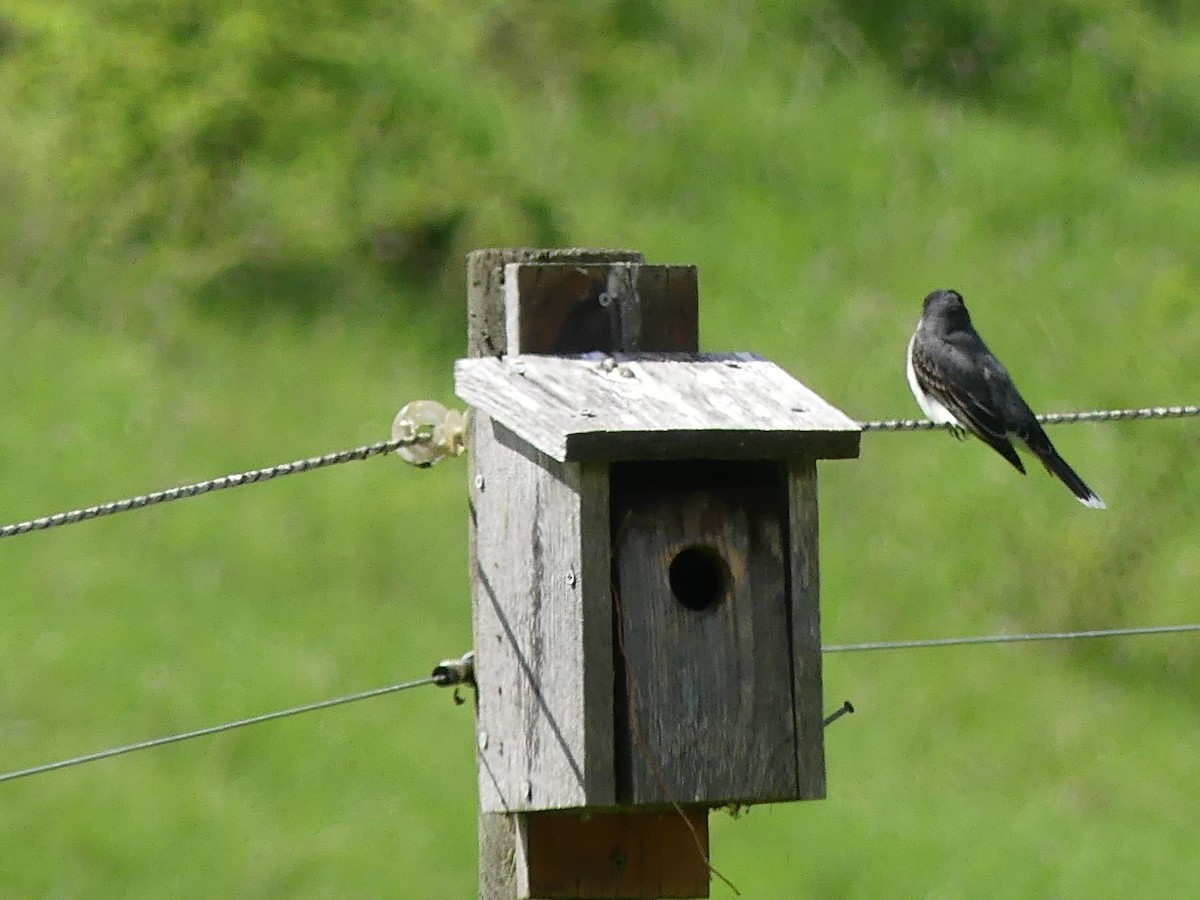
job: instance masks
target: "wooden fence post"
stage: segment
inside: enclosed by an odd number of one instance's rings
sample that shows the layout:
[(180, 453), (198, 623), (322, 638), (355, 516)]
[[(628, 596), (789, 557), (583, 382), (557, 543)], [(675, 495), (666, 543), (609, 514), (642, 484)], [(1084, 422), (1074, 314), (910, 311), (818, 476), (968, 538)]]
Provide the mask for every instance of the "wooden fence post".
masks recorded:
[[(468, 318), (467, 348), (469, 357), (504, 356), (507, 351), (504, 275), (506, 265), (519, 262), (560, 262), (564, 263), (641, 262), (642, 254), (631, 251), (557, 250), (528, 248), (478, 249), (469, 255), (467, 296)], [(517, 853), (518, 829), (524, 824), (519, 816), (484, 812), (480, 810), (478, 828), (480, 900), (509, 900), (518, 896), (514, 862)], [(475, 550), (477, 538), (472, 515), (470, 541), (472, 572), (476, 567)]]
[[(468, 255), (467, 288), (468, 326), (467, 347), (469, 357), (504, 356), (507, 349), (504, 273), (507, 264), (522, 262), (552, 262), (586, 264), (609, 262), (641, 262), (644, 256), (636, 251), (570, 249), (501, 248), (477, 250)], [(515, 863), (518, 846), (518, 832), (525, 825), (521, 816), (484, 812), (480, 810), (478, 824), (480, 900), (509, 900), (518, 896)], [(470, 526), (471, 571), (476, 569), (475, 549), (476, 545), (475, 523), (473, 515)]]

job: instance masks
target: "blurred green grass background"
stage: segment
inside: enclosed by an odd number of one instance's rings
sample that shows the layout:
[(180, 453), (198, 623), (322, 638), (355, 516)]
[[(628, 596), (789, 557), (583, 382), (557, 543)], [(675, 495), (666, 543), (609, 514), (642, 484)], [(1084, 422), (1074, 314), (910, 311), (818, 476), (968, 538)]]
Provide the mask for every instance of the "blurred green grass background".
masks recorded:
[[(700, 267), (703, 346), (759, 351), (859, 418), (915, 414), (902, 371), (903, 349), (928, 289), (955, 286), (1034, 406), (1044, 411), (1196, 401), (1200, 367), (1200, 11), (1176, 0), (1053, 0), (1037, 5), (931, 0), (802, 2), (325, 0), (285, 8), (266, 0), (9, 0), (0, 13), (0, 334), (0, 520), (9, 521), (382, 438), (397, 407), (418, 396), (452, 400), (450, 363), (464, 345), (464, 252), (483, 245), (617, 246)], [(453, 462), (423, 473), (378, 460), (0, 543), (0, 769), (9, 769), (413, 677), (470, 645), (464, 468)], [(1195, 841), (1200, 785), (1195, 759), (1200, 642), (1187, 636), (828, 657), (828, 705), (849, 696), (860, 712), (829, 730), (829, 800), (713, 817), (714, 862), (750, 897), (1184, 897), (1200, 890)], [(10, 897), (468, 897), (475, 894), (475, 805), (471, 715), (442, 692), (418, 691), (0, 786), (0, 895)], [(933, 434), (865, 436), (862, 459), (822, 468), (823, 615), (828, 642), (1196, 621), (1197, 424), (1175, 422), (1056, 428), (1056, 444), (1110, 505), (1091, 514), (1039, 470), (1023, 480), (985, 448)]]

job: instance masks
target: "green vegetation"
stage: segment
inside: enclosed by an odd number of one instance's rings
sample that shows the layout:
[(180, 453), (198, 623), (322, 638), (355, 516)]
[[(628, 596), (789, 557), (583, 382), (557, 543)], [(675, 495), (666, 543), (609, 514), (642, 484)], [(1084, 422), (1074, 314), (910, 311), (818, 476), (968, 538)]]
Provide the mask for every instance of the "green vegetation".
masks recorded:
[[(1037, 5), (930, 2), (513, 2), (328, 0), (289, 6), (263, 0), (9, 0), (0, 16), (0, 299), (0, 520), (7, 521), (380, 438), (405, 400), (451, 397), (450, 363), (464, 343), (463, 252), (480, 245), (634, 246), (654, 261), (700, 265), (704, 346), (763, 352), (856, 417), (915, 414), (902, 373), (903, 349), (928, 289), (955, 286), (1035, 407), (1051, 410), (1196, 401), (1200, 372), (1200, 13), (1172, 0), (1053, 0)], [(417, 472), (380, 460), (0, 543), (0, 770), (419, 676), (469, 645), (463, 466)], [(715, 863), (750, 897), (1189, 896), (1200, 887), (1194, 844), (1200, 785), (1195, 759), (1200, 641), (1184, 637), (828, 657), (828, 705), (849, 696), (861, 711), (829, 731), (830, 800), (714, 817)], [(0, 786), (0, 897), (466, 897), (474, 895), (474, 776), (470, 711), (424, 690)], [(824, 634), (831, 641), (1182, 622), (1200, 619), (1195, 423), (1057, 428), (1058, 447), (1110, 506), (1093, 514), (1039, 470), (1023, 480), (986, 448), (930, 434), (866, 436), (861, 460), (823, 467)]]

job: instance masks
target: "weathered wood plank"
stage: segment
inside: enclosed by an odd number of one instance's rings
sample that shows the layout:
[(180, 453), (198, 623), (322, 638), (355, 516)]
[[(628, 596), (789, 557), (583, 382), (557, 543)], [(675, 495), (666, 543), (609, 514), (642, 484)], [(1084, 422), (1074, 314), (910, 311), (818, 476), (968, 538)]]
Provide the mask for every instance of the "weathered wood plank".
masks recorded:
[(803, 799), (823, 799), (826, 792), (826, 778), (823, 737), (823, 694), (819, 594), (819, 526), (816, 461), (812, 459), (794, 460), (789, 467), (788, 488), (790, 511), (790, 591), (792, 599), (792, 643), (797, 743), (797, 766), (800, 782), (799, 796)]
[(513, 900), (522, 895), (517, 872), (524, 870), (518, 859), (524, 825), (523, 817), (518, 815), (490, 814), (481, 812), (478, 819), (479, 879), (479, 897), (483, 900)]
[(621, 635), (617, 666), (625, 668), (627, 689), (618, 723), (622, 751), (618, 758), (618, 798), (632, 804), (759, 802), (794, 799), (798, 794), (795, 720), (793, 715), (787, 573), (785, 470), (784, 464), (712, 464), (692, 466), (682, 480), (677, 466), (628, 463), (613, 467), (614, 564)]
[(698, 305), (696, 272), (693, 266), (659, 266), (619, 262), (600, 265), (579, 265), (556, 263), (511, 263), (504, 268), (507, 354), (576, 354), (588, 352), (658, 352), (695, 350), (698, 343)]
[(698, 274), (695, 266), (687, 265), (643, 266), (638, 270), (637, 291), (642, 300), (640, 350), (644, 352), (699, 352)]
[(456, 391), (463, 400), (494, 417), (520, 438), (556, 460), (608, 460), (668, 458), (780, 458), (802, 455), (818, 458), (857, 457), (861, 431), (859, 425), (773, 363), (749, 353), (663, 354), (633, 356), (594, 354), (573, 358), (530, 355), (503, 359), (460, 360), (455, 367)]
[(575, 354), (592, 351), (611, 351), (620, 347), (637, 347), (640, 336), (640, 309), (633, 276), (640, 264), (592, 265), (588, 266), (555, 264), (511, 264), (506, 267), (505, 284), (508, 354)]
[[(509, 263), (521, 261), (554, 261), (574, 263), (641, 262), (644, 256), (634, 251), (611, 250), (510, 248), (477, 250), (468, 256), (468, 324), (467, 347), (469, 357), (503, 356), (507, 350), (504, 286), (504, 267)], [(480, 897), (486, 900), (512, 900), (516, 895), (517, 887), (514, 836), (523, 833), (524, 824), (522, 815), (485, 814), (481, 812), (479, 820), (479, 847)], [(469, 539), (472, 572), (477, 571), (476, 530), (473, 514)], [(590, 698), (593, 688), (584, 690)], [(485, 775), (481, 766), (480, 777)]]
[(468, 255), (468, 357), (501, 356), (507, 353), (505, 298), (505, 266), (510, 263), (525, 262), (569, 263), (579, 265), (619, 262), (643, 262), (644, 256), (636, 251), (575, 248), (563, 249), (513, 248), (478, 249)]
[(483, 812), (505, 812), (612, 804), (614, 796), (612, 744), (612, 655), (608, 560), (608, 493), (603, 471), (594, 466), (557, 463), (530, 450), (525, 455), (496, 440), (489, 417), (477, 415), (472, 426), (473, 481), (469, 492), (475, 545), (472, 585), (474, 598), (475, 665), (479, 696), (477, 723), (480, 801)]
[(676, 811), (648, 813), (534, 813), (527, 815), (527, 895), (548, 900), (567, 898), (608, 898), (612, 900), (654, 900), (658, 898), (699, 898), (709, 897), (709, 875), (706, 863), (709, 836), (707, 810), (686, 810), (687, 822)]
[(837, 431), (763, 431), (750, 434), (736, 429), (699, 431), (681, 428), (669, 430), (615, 432), (605, 435), (586, 432), (568, 436), (565, 451), (568, 460), (653, 460), (702, 459), (729, 460), (782, 459), (802, 451), (824, 459), (850, 458), (858, 455), (858, 441), (856, 433)]

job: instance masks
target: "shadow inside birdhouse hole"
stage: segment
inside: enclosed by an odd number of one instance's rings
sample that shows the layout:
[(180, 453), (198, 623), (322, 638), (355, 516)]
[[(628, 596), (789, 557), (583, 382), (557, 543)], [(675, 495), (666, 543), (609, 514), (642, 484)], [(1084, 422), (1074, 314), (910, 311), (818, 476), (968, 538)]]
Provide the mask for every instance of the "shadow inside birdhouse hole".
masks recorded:
[(717, 550), (701, 544), (695, 544), (684, 548), (671, 560), (668, 573), (670, 586), (675, 598), (685, 607), (698, 612), (714, 608), (727, 596), (731, 575), (728, 564)]

